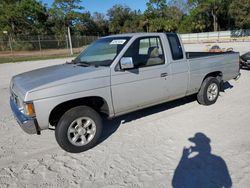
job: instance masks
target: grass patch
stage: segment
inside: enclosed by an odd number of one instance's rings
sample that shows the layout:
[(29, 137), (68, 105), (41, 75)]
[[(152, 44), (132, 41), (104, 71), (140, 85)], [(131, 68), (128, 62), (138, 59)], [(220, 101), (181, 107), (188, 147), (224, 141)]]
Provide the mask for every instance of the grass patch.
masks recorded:
[(64, 55), (58, 55), (42, 56), (33, 56), (17, 57), (14, 58), (10, 57), (0, 57), (0, 64), (5, 63), (12, 63), (26, 61), (43, 60), (51, 59), (66, 58), (75, 57), (78, 55), (76, 54), (72, 55), (74, 56)]

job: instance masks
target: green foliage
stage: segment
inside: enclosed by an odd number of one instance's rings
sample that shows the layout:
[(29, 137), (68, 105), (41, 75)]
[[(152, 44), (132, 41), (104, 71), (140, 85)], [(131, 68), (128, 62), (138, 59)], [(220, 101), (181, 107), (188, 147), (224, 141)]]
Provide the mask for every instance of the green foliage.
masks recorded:
[(145, 5), (147, 5), (147, 9), (145, 11), (145, 16), (149, 19), (154, 19), (158, 17), (162, 17), (164, 16), (163, 13), (164, 9), (167, 7), (166, 0), (149, 0), (149, 2)]
[(210, 21), (213, 25), (213, 30), (216, 31), (223, 29), (228, 28), (228, 24), (230, 19), (231, 19), (228, 15), (229, 5), (230, 7), (231, 0), (189, 0), (188, 2), (195, 11), (206, 13), (206, 17), (205, 19)]
[(13, 50), (17, 51), (24, 50), (33, 50), (34, 48), (32, 44), (28, 43), (19, 42), (15, 41), (16, 42), (12, 42), (12, 46)]
[(124, 5), (116, 5), (109, 9), (107, 15), (109, 18), (109, 32), (112, 33), (116, 33), (133, 32), (137, 32), (144, 31), (144, 16), (139, 12), (141, 11), (133, 11), (128, 7)]
[(207, 12), (205, 12), (200, 9), (193, 9), (192, 11), (191, 9), (190, 15), (186, 16), (184, 16), (183, 20), (182, 20), (178, 29), (179, 32), (182, 33), (189, 32), (187, 33), (194, 32), (203, 32), (212, 30), (212, 24), (210, 20), (210, 18)]
[(64, 38), (67, 32), (67, 27), (72, 27), (75, 23), (75, 25), (80, 21), (82, 17), (81, 13), (76, 11), (78, 8), (79, 10), (83, 9), (83, 7), (79, 5), (80, 1), (81, 0), (55, 0), (53, 4), (51, 9), (49, 10), (50, 18), (50, 22), (52, 27), (52, 31), (60, 38)]
[(105, 15), (97, 12), (93, 13), (92, 19), (95, 25), (95, 29), (98, 35), (99, 37), (99, 35), (103, 36), (107, 34), (109, 31), (108, 22), (109, 21), (105, 19)]
[(236, 28), (241, 29), (249, 29), (250, 27), (250, 1), (248, 0), (233, 0), (232, 4), (231, 4), (229, 9), (229, 13), (233, 18), (235, 20), (235, 24)]
[(45, 33), (48, 29), (46, 23), (48, 17), (47, 15), (47, 11), (46, 7), (39, 2), (38, 2), (34, 0), (1, 0), (0, 5), (0, 32), (2, 36), (3, 32), (4, 31), (8, 31), (9, 34), (14, 35), (20, 34), (24, 35), (32, 33), (34, 34), (38, 34)]
[(149, 31), (154, 32), (175, 32), (178, 28), (183, 16), (183, 14), (177, 6), (173, 5), (169, 6), (167, 5), (165, 0), (150, 0), (147, 4), (147, 8), (145, 11), (145, 15), (148, 21), (149, 25)]
[(108, 10), (107, 14), (109, 17), (109, 31), (112, 33), (121, 33), (123, 29), (124, 26), (125, 28), (125, 22), (129, 20), (131, 21), (132, 17), (131, 10), (129, 7), (121, 5), (115, 5), (110, 9)]
[[(80, 4), (82, 0), (54, 0), (53, 6), (49, 8), (38, 0), (0, 0), (0, 38), (7, 40), (10, 36), (13, 40), (18, 37), (30, 35), (56, 35), (59, 41), (64, 40), (67, 33), (67, 27), (70, 27), (72, 35), (107, 35), (111, 33), (138, 32), (175, 32), (177, 31), (182, 33), (191, 32), (198, 32), (218, 30), (236, 29), (246, 29), (250, 28), (250, 0), (148, 0), (145, 12), (134, 10), (125, 5), (115, 5), (107, 11), (107, 15), (96, 12), (92, 14), (84, 9)], [(7, 30), (7, 35), (2, 32)], [(30, 48), (30, 46), (24, 48)]]

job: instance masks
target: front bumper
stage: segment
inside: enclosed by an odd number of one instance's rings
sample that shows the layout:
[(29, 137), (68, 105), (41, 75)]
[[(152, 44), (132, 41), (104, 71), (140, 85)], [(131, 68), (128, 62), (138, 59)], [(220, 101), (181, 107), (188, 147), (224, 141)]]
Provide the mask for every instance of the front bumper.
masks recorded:
[(26, 133), (31, 134), (38, 134), (39, 132), (37, 122), (35, 118), (28, 117), (26, 116), (21, 112), (19, 110), (11, 96), (10, 101), (10, 105), (13, 113), (15, 117), (15, 118), (20, 126)]

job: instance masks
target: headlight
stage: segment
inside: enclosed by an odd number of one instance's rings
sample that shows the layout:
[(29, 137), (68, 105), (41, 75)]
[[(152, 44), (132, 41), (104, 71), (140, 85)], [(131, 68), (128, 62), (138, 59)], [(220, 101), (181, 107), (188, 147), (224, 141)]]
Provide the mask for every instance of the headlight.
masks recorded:
[(24, 114), (31, 117), (35, 116), (35, 111), (34, 106), (32, 102), (28, 102), (30, 103), (24, 103), (23, 106), (24, 110)]

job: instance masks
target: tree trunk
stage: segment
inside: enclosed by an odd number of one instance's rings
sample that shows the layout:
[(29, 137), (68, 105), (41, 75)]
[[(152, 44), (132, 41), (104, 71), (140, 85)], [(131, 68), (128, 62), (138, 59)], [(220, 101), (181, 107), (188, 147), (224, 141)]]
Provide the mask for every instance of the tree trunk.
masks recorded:
[(213, 22), (213, 27), (214, 31), (218, 31), (218, 18), (214, 10), (212, 10)]

